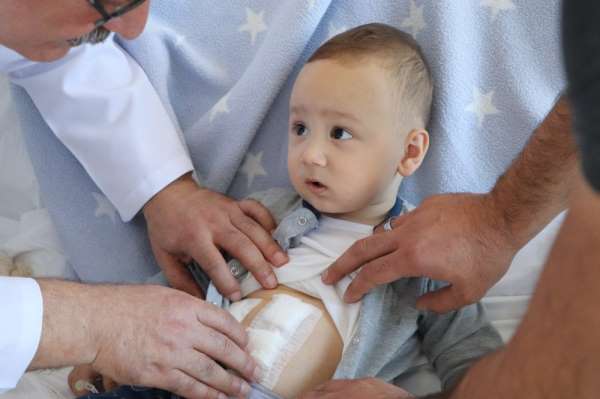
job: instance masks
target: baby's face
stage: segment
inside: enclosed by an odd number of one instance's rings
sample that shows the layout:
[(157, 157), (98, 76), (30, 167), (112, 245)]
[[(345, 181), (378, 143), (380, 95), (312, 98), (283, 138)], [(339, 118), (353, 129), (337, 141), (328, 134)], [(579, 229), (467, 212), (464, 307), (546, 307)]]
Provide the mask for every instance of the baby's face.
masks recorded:
[(398, 167), (403, 156), (403, 144), (404, 136), (399, 130), (397, 103), (393, 96), (392, 80), (386, 71), (374, 62), (345, 64), (332, 60), (318, 60), (304, 66), (295, 83), (290, 102), (288, 165), (291, 182), (298, 193), (321, 212), (350, 220), (361, 221), (360, 214), (370, 209), (395, 200), (397, 185), (391, 184), (398, 179)]

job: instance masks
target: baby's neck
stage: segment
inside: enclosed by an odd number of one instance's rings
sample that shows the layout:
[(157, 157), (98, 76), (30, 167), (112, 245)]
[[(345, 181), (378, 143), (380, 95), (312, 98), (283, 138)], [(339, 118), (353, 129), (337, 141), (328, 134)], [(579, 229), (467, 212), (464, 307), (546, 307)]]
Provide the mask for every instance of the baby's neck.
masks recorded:
[(384, 221), (388, 216), (389, 211), (393, 208), (396, 202), (400, 185), (403, 179), (403, 178), (400, 174), (396, 174), (393, 180), (383, 192), (380, 192), (378, 196), (369, 204), (364, 208), (351, 212), (330, 214), (324, 213), (325, 215), (336, 218), (353, 222), (375, 226)]
[(389, 212), (394, 206), (396, 199), (392, 198), (383, 202), (371, 205), (358, 211), (342, 214), (324, 214), (326, 215), (335, 218), (367, 225), (375, 226), (379, 224), (387, 218)]

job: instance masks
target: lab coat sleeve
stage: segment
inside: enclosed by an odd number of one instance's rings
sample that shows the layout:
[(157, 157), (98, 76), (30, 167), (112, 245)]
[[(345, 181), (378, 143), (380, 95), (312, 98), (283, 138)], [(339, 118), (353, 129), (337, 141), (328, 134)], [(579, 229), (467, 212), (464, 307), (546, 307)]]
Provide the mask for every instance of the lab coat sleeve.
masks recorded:
[(192, 169), (192, 164), (186, 149), (156, 92), (142, 69), (111, 37), (106, 42), (95, 45), (85, 45), (73, 49), (62, 59), (49, 63), (37, 63), (26, 60), (11, 50), (0, 46), (0, 70), (6, 73), (12, 82), (24, 88), (30, 96), (46, 122), (55, 134), (79, 161), (97, 185), (115, 206), (124, 222), (130, 220), (149, 199), (171, 182)]
[(0, 277), (0, 324), (1, 328), (0, 337), (0, 394), (14, 388), (21, 377), (31, 362), (37, 350), (41, 338), (43, 315), (43, 302), (40, 288), (36, 281), (30, 278)]

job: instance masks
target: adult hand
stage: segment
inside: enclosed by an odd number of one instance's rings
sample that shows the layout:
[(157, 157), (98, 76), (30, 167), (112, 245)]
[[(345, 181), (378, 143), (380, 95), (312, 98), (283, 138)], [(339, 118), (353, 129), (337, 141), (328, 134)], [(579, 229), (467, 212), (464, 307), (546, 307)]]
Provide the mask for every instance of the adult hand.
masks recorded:
[(334, 284), (344, 276), (364, 265), (346, 291), (344, 299), (348, 302), (355, 302), (377, 285), (389, 283), (400, 278), (425, 276), (450, 283), (450, 285), (435, 292), (426, 294), (417, 300), (417, 307), (443, 313), (474, 302), (480, 299), (490, 287), (504, 275), (520, 245), (516, 245), (501, 213), (497, 208), (491, 195), (457, 194), (431, 196), (418, 208), (393, 220), (391, 231), (376, 230), (376, 234), (358, 241), (331, 265), (322, 278), (325, 283)]
[(228, 268), (220, 250), (224, 250), (237, 259), (252, 273), (264, 288), (273, 288), (278, 284), (271, 266), (280, 266), (287, 262), (287, 257), (270, 235), (270, 231), (275, 228), (275, 223), (268, 210), (255, 200), (234, 201), (223, 195), (199, 187), (189, 174), (169, 185), (146, 204), (143, 211), (148, 225), (148, 232), (153, 252), (171, 286), (200, 297), (200, 291), (185, 266), (192, 258), (196, 260), (213, 281), (221, 293), (233, 300), (239, 300), (241, 296), (238, 283)]
[[(119, 383), (161, 388), (190, 399), (205, 398), (245, 397), (251, 388), (242, 378), (253, 381), (258, 370), (256, 364), (245, 350), (247, 339), (244, 329), (228, 312), (176, 289), (154, 286), (91, 287), (98, 311), (93, 317), (93, 325), (88, 327), (94, 335), (93, 339), (97, 352), (91, 365), (94, 371)], [(226, 371), (225, 366), (240, 374), (241, 378)]]
[(381, 380), (374, 378), (366, 378), (354, 380), (332, 380), (322, 384), (313, 390), (301, 396), (301, 399), (361, 399), (365, 398), (374, 399), (394, 399), (415, 398), (410, 393), (394, 385), (386, 383)]

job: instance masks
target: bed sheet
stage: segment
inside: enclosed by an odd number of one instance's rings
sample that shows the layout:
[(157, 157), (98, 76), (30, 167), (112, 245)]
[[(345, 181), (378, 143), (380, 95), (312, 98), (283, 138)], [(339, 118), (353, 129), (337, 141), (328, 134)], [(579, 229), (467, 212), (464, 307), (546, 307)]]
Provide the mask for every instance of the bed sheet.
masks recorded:
[(40, 204), (36, 179), (20, 133), (19, 124), (12, 105), (7, 80), (0, 75), (0, 275), (8, 275), (75, 278), (74, 273), (67, 263), (47, 211)]

